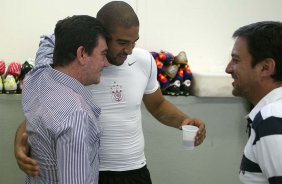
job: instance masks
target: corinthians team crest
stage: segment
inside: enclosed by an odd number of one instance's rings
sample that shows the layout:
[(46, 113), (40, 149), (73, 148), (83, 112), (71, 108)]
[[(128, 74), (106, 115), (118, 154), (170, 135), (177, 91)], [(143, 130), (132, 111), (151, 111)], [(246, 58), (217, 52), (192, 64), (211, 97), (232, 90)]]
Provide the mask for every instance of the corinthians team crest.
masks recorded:
[(111, 88), (112, 96), (112, 101), (115, 102), (122, 102), (123, 100), (123, 90), (121, 85), (116, 84), (116, 83), (115, 81)]

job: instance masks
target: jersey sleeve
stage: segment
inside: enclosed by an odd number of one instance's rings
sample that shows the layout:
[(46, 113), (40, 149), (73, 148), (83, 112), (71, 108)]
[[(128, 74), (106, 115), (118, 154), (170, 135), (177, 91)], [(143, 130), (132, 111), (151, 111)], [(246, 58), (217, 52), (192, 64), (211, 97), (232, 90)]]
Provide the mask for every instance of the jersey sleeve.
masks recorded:
[(149, 54), (148, 58), (148, 62), (150, 66), (149, 67), (149, 73), (148, 82), (144, 93), (146, 94), (150, 94), (155, 92), (159, 87), (159, 84), (157, 78), (157, 69), (156, 64), (154, 58), (150, 55), (152, 54), (148, 53)]

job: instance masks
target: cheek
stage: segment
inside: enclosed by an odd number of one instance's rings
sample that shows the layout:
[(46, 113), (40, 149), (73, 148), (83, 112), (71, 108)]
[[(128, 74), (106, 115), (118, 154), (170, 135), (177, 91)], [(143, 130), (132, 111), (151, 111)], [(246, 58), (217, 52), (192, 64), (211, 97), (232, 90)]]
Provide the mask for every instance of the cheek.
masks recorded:
[(245, 78), (248, 74), (249, 71), (245, 68), (239, 65), (234, 65), (233, 68), (234, 73), (239, 76)]
[(231, 66), (230, 64), (230, 68), (234, 71), (240, 70), (237, 68), (239, 68), (237, 64), (232, 64)]
[(114, 58), (114, 54), (113, 51), (109, 52), (108, 50), (107, 56), (108, 60), (112, 60)]
[(102, 72), (100, 71), (104, 68), (105, 64), (104, 60), (101, 58), (98, 60), (96, 60), (96, 62), (93, 66), (93, 70), (95, 70), (97, 72)]
[(96, 73), (97, 72), (99, 67), (98, 68), (97, 63), (93, 63), (92, 67), (91, 67), (93, 72)]
[(113, 56), (114, 56), (122, 52), (123, 48), (123, 47), (117, 44), (116, 44), (111, 47), (109, 49), (110, 52), (109, 53)]

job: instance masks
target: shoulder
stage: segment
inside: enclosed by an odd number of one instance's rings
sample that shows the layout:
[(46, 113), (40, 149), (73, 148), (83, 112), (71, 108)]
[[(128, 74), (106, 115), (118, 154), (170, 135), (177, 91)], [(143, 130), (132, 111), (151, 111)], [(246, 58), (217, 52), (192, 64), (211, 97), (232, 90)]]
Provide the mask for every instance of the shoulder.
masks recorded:
[(136, 59), (141, 60), (150, 61), (152, 57), (149, 51), (148, 51), (144, 49), (138, 48), (134, 48), (132, 53), (132, 57), (134, 57)]
[(282, 99), (278, 100), (274, 102), (268, 104), (261, 109), (261, 114), (264, 120), (265, 119), (266, 119), (270, 117), (277, 117), (282, 118), (282, 113), (281, 109), (282, 103)]
[(131, 63), (137, 63), (136, 66), (139, 66), (139, 69), (144, 68), (146, 70), (151, 70), (152, 66), (154, 62), (154, 60), (150, 52), (144, 49), (138, 48), (134, 48), (131, 55), (128, 58), (128, 62)]
[(40, 100), (46, 110), (47, 113), (43, 114), (43, 116), (47, 119), (51, 117), (53, 117), (54, 121), (54, 123), (59, 124), (70, 118), (75, 117), (75, 115), (86, 113), (87, 114), (84, 115), (93, 113), (84, 98), (80, 95), (74, 92), (70, 89), (63, 86), (56, 86), (60, 88), (61, 89), (50, 89), (50, 91), (43, 96)]
[(282, 101), (280, 100), (272, 103), (270, 103), (263, 107), (259, 113), (255, 116), (252, 126), (256, 133), (256, 139), (258, 139), (259, 141), (260, 138), (272, 135), (278, 135), (278, 134), (282, 135), (282, 113), (281, 111)]

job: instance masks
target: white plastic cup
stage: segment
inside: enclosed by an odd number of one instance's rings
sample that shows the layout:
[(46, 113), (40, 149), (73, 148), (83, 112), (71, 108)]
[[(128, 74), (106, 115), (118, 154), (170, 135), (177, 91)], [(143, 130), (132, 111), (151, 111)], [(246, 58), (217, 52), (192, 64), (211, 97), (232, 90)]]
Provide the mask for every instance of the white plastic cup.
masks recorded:
[(191, 125), (184, 125), (182, 126), (183, 138), (183, 145), (185, 150), (192, 150), (194, 149), (195, 139), (196, 134), (199, 128), (195, 126)]

